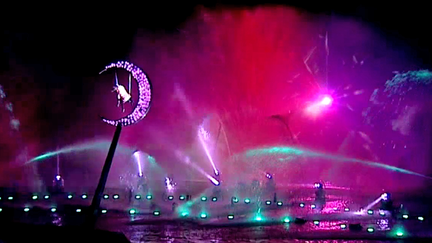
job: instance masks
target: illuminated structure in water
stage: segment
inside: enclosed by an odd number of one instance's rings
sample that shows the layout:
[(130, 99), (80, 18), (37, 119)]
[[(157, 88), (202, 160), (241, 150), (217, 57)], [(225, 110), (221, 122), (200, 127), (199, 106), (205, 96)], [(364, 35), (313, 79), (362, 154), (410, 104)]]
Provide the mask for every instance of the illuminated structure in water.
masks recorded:
[[(130, 79), (136, 80), (138, 87), (138, 92), (137, 103), (135, 107), (132, 112), (128, 115), (122, 118), (114, 120), (102, 117), (102, 120), (106, 123), (115, 126), (119, 124), (122, 126), (127, 126), (135, 124), (146, 116), (150, 108), (152, 96), (152, 89), (150, 81), (145, 73), (138, 67), (131, 63), (124, 61), (118, 61), (120, 62), (109, 64), (111, 65), (106, 66), (104, 70), (99, 73), (101, 74), (111, 69), (124, 69), (131, 75)], [(131, 97), (128, 97), (124, 94), (123, 96), (119, 94), (121, 99), (123, 103), (130, 101)]]
[[(102, 121), (110, 125), (116, 126), (116, 128), (113, 139), (108, 152), (94, 196), (90, 208), (86, 223), (88, 227), (94, 228), (99, 214), (100, 214), (100, 205), (107, 180), (117, 145), (119, 140), (122, 127), (135, 124), (144, 118), (147, 114), (150, 107), (152, 95), (151, 84), (145, 73), (138, 67), (131, 63), (123, 61), (119, 61), (119, 62), (108, 65), (100, 74), (112, 68), (119, 68), (124, 69), (131, 74), (138, 84), (138, 94), (136, 106), (130, 114), (122, 118), (115, 120), (106, 119), (102, 117)], [(121, 98), (120, 102), (129, 101), (132, 97), (127, 97), (119, 92), (119, 98)]]

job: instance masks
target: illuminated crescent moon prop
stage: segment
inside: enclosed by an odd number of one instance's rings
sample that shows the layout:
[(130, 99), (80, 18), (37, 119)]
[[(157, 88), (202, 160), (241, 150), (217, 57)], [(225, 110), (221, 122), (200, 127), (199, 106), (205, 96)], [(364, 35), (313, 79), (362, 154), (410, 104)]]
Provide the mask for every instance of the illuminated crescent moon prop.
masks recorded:
[(100, 74), (110, 69), (115, 68), (119, 68), (124, 69), (132, 75), (137, 82), (138, 86), (138, 96), (137, 103), (132, 112), (128, 115), (122, 118), (116, 120), (112, 120), (102, 117), (101, 116), (102, 121), (110, 125), (117, 126), (117, 125), (126, 126), (132, 125), (136, 123), (145, 118), (149, 110), (151, 105), (152, 93), (152, 88), (151, 83), (147, 76), (140, 68), (133, 64), (129, 62), (125, 61), (120, 61), (116, 63), (111, 63), (110, 65), (106, 66), (104, 70), (99, 73)]

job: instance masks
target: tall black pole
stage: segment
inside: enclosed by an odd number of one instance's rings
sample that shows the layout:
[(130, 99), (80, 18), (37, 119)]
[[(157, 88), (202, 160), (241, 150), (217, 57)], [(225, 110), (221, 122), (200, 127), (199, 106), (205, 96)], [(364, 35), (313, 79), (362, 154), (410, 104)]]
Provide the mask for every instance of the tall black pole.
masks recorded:
[(96, 227), (95, 226), (100, 212), (99, 211), (100, 204), (103, 194), (110, 170), (115, 152), (119, 139), (122, 128), (121, 124), (117, 124), (114, 136), (107, 155), (98, 184), (91, 203), (86, 221), (86, 226), (92, 228)]

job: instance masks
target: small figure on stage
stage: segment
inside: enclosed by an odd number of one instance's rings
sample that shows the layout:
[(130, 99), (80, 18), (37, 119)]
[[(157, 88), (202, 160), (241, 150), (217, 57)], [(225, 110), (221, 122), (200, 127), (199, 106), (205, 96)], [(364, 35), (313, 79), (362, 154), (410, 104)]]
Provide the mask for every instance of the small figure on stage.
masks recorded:
[(165, 184), (164, 198), (166, 198), (166, 195), (173, 195), (174, 192), (177, 185), (174, 181), (173, 179), (173, 175), (172, 174), (165, 176), (164, 186)]
[(55, 193), (63, 193), (64, 191), (64, 182), (63, 178), (59, 175), (56, 175), (54, 180), (53, 181), (53, 189)]
[(321, 210), (323, 209), (326, 203), (326, 199), (325, 194), (324, 187), (322, 183), (317, 182), (317, 183), (314, 184), (315, 192), (315, 203), (317, 208)]
[(117, 107), (119, 107), (121, 105), (122, 112), (125, 112), (124, 104), (127, 103), (131, 103), (129, 104), (133, 105), (132, 95), (131, 94), (131, 89), (132, 77), (133, 76), (129, 75), (129, 90), (127, 91), (123, 85), (119, 84), (118, 80), (117, 73), (115, 73), (115, 81), (114, 86), (112, 92), (116, 92), (117, 94)]
[(381, 195), (381, 201), (380, 210), (387, 211), (394, 217), (396, 217), (397, 211), (397, 207), (394, 206), (393, 200), (390, 193), (389, 193), (386, 192)]

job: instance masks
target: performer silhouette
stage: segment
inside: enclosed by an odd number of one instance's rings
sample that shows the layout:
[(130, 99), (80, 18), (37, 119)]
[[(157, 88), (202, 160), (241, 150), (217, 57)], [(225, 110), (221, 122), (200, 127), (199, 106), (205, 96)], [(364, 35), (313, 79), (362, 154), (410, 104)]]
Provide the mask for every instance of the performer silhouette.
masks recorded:
[(114, 86), (112, 92), (116, 92), (117, 94), (117, 107), (121, 106), (122, 112), (125, 112), (124, 104), (127, 103), (131, 103), (129, 104), (133, 105), (133, 102), (131, 92), (131, 87), (132, 77), (133, 76), (129, 75), (129, 90), (127, 91), (125, 87), (123, 85), (119, 84), (118, 80), (117, 73), (115, 73), (115, 81)]

